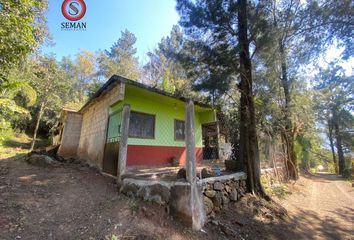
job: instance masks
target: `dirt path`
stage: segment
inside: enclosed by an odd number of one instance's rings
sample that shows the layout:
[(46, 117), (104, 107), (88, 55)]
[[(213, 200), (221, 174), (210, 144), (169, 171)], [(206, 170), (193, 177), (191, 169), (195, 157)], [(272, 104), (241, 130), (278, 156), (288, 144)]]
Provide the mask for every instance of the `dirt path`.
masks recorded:
[(291, 221), (294, 226), (294, 232), (305, 239), (354, 239), (354, 190), (347, 182), (335, 175), (331, 174), (319, 174), (315, 175), (303, 175), (294, 187), (295, 192), (280, 203), (288, 210)]
[(349, 239), (354, 236), (353, 215), (354, 200), (353, 191), (348, 184), (332, 175), (322, 175), (315, 177), (302, 177), (299, 182), (295, 185), (293, 194), (288, 196), (282, 203), (289, 211), (290, 219), (284, 218), (284, 214), (277, 214), (277, 205), (267, 203), (252, 196), (243, 197), (239, 202), (230, 204), (228, 210), (221, 211), (213, 221), (206, 224), (202, 231), (194, 232), (189, 228), (169, 216), (165, 207), (137, 200), (130, 199), (118, 193), (114, 179), (103, 176), (96, 171), (83, 165), (77, 164), (65, 164), (55, 167), (39, 167), (28, 164), (20, 158), (0, 159), (0, 240), (7, 239), (83, 239), (87, 240), (108, 239), (112, 233), (121, 240), (126, 239), (167, 239), (178, 240), (182, 239), (219, 240), (233, 239), (250, 240), (275, 239)]

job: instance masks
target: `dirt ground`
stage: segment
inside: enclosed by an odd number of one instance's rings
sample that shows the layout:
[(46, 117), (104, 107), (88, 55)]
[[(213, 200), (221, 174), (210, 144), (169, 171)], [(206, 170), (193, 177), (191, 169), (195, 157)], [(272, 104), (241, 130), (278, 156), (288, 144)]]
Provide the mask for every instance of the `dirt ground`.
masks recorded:
[(284, 200), (279, 201), (288, 211), (294, 230), (300, 238), (307, 239), (354, 239), (354, 188), (350, 186), (349, 182), (345, 181), (336, 175), (323, 173), (314, 175), (307, 174), (303, 174), (299, 181), (295, 184), (291, 190), (295, 193), (291, 195)]
[(295, 192), (280, 203), (289, 210), (289, 217), (284, 215), (285, 211), (278, 205), (259, 200), (252, 196), (247, 196), (237, 203), (229, 205), (229, 210), (221, 212), (213, 221), (206, 224), (202, 231), (195, 232), (178, 221), (169, 216), (165, 207), (150, 203), (131, 199), (118, 193), (115, 181), (84, 165), (68, 163), (53, 167), (42, 167), (30, 165), (20, 157), (0, 160), (0, 239), (113, 239), (112, 234), (119, 239), (349, 239), (354, 236), (353, 215), (353, 190), (348, 184), (332, 175), (324, 175), (313, 177), (304, 177), (292, 188)]

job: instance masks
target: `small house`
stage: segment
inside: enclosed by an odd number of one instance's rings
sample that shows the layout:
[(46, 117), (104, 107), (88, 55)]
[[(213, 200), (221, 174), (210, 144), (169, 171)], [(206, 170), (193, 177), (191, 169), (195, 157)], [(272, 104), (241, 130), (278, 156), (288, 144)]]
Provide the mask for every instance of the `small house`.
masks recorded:
[[(157, 166), (171, 164), (173, 160), (178, 161), (180, 165), (185, 164), (186, 159), (185, 136), (185, 104), (187, 99), (179, 97), (156, 88), (151, 87), (138, 82), (114, 75), (97, 91), (79, 111), (64, 109), (60, 116), (60, 129), (59, 134), (56, 138), (56, 142), (60, 145), (58, 154), (64, 157), (77, 157), (86, 161), (91, 165), (98, 167), (101, 171), (110, 175), (117, 176), (118, 158), (124, 158), (126, 166)], [(217, 153), (217, 146), (211, 144), (217, 137), (216, 111), (208, 105), (194, 101), (194, 128), (196, 161), (213, 158)], [(126, 139), (123, 138), (126, 131)]]

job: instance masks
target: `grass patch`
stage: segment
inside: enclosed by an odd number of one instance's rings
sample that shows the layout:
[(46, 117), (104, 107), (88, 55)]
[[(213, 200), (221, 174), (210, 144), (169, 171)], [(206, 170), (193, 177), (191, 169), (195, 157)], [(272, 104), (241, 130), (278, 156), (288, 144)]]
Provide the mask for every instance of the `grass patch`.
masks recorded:
[(265, 176), (261, 176), (261, 182), (264, 189), (267, 194), (271, 196), (275, 196), (279, 198), (279, 199), (283, 199), (288, 195), (292, 193), (289, 191), (288, 191), (287, 185), (283, 183), (269, 183), (269, 182)]
[(289, 194), (290, 194), (292, 193), (287, 190), (287, 186), (284, 184), (278, 184), (280, 185), (275, 185), (271, 188), (272, 192), (272, 194), (278, 197), (279, 198), (283, 199)]
[[(0, 131), (0, 160), (28, 153), (31, 145), (31, 141), (32, 139), (27, 135), (23, 133), (17, 133), (13, 132), (10, 130), (6, 130), (4, 131)], [(36, 147), (43, 147), (51, 145), (47, 139), (37, 139), (36, 143)]]
[(0, 140), (0, 159), (4, 159), (12, 157), (20, 154), (24, 154), (28, 153), (30, 147), (30, 143), (31, 139), (25, 134), (21, 133), (13, 133), (8, 131), (4, 132), (2, 130), (1, 134), (2, 136)]

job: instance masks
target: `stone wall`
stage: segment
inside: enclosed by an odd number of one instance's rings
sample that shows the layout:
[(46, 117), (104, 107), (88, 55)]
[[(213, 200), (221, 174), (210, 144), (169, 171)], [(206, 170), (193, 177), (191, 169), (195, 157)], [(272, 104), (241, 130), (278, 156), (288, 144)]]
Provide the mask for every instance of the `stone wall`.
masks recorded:
[(79, 143), (78, 152), (78, 157), (87, 161), (87, 163), (96, 167), (102, 171), (102, 164), (104, 153), (104, 148), (107, 128), (107, 124), (109, 112), (109, 107), (113, 104), (124, 99), (124, 84), (118, 84), (111, 89), (106, 92), (83, 110), (82, 111), (83, 117), (82, 122), (81, 135)]
[(74, 157), (76, 156), (80, 138), (82, 119), (82, 115), (76, 112), (67, 112), (65, 113), (64, 126), (62, 136), (62, 138), (60, 142), (60, 146), (58, 150), (58, 154), (63, 157)]
[[(178, 217), (183, 221), (187, 223), (191, 223), (191, 208), (190, 204), (191, 192), (191, 185), (184, 181), (145, 180), (130, 178), (125, 178), (119, 191), (131, 197), (137, 197), (146, 201), (150, 201), (168, 206), (171, 214)], [(229, 203), (236, 201), (246, 193), (246, 174), (242, 172), (238, 172), (232, 174), (216, 177), (207, 178), (197, 181), (198, 191), (203, 197), (204, 209), (207, 217), (211, 218), (228, 206)]]
[(212, 218), (223, 209), (228, 207), (228, 203), (238, 201), (246, 192), (246, 174), (242, 172), (232, 174), (218, 177), (210, 178), (203, 179), (201, 183), (203, 187), (203, 195), (204, 207), (206, 214), (208, 218)]

